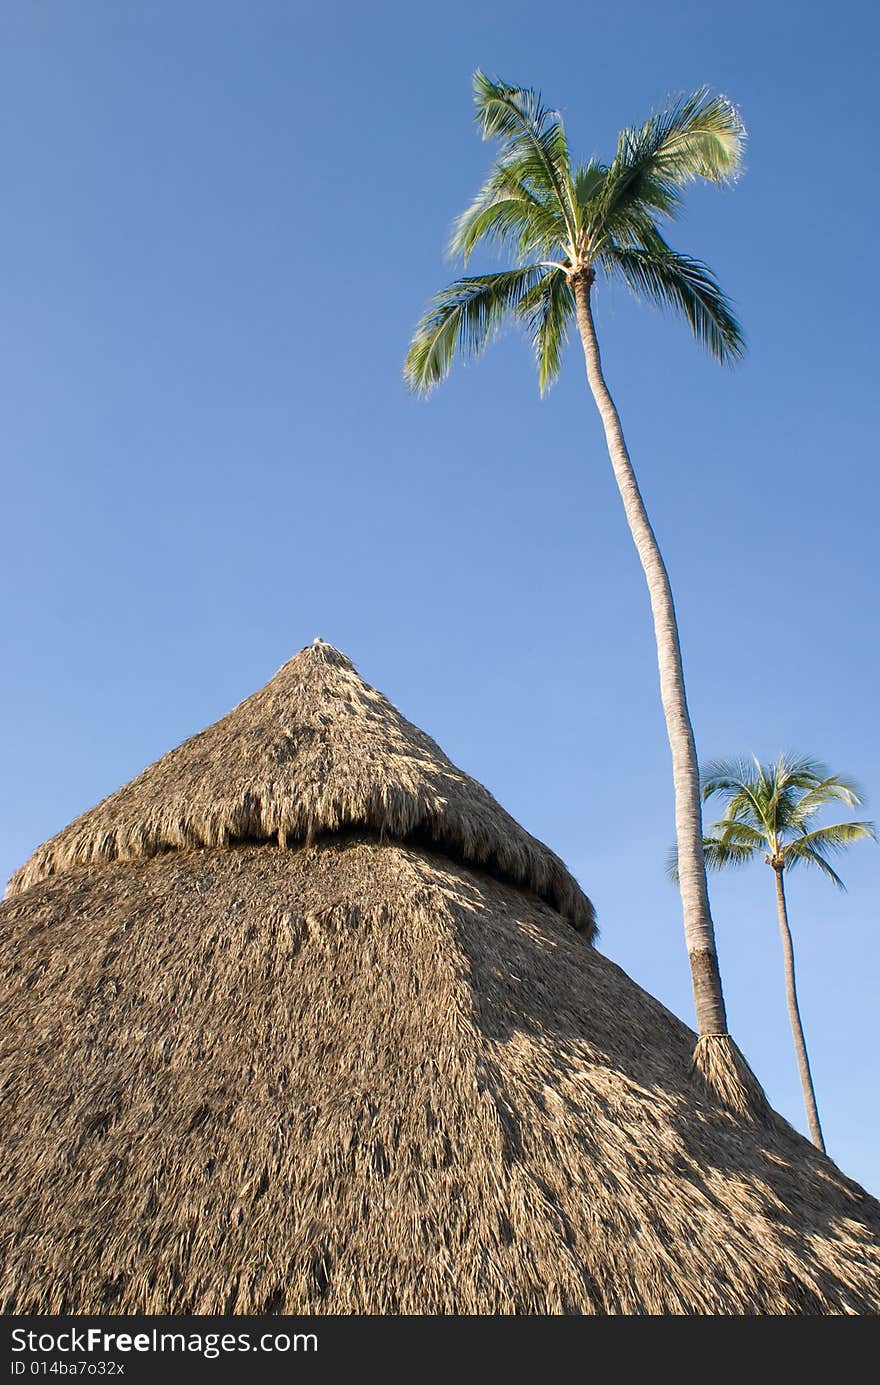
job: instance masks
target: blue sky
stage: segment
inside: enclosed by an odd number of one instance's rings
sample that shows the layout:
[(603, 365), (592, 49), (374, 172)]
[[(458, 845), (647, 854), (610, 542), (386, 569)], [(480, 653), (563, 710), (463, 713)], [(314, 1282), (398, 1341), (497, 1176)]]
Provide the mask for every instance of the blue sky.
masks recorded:
[[(512, 334), (423, 403), (407, 396), (399, 372), (409, 333), (428, 296), (454, 273), (441, 255), (449, 223), (477, 187), (491, 154), (472, 126), (470, 75), (475, 66), (539, 88), (563, 111), (573, 149), (608, 157), (619, 127), (641, 119), (668, 94), (709, 82), (739, 103), (750, 134), (747, 173), (733, 189), (695, 189), (671, 242), (709, 261), (737, 304), (750, 341), (746, 363), (724, 372), (699, 353), (684, 327), (608, 288), (598, 291), (597, 315), (606, 368), (677, 594), (692, 711), (702, 756), (801, 749), (857, 775), (880, 804), (880, 759), (875, 732), (878, 672), (875, 107), (876, 11), (839, 3), (834, 22), (795, 5), (585, 7), (541, 19), (533, 5), (293, 3), (55, 4), (7, 4), (0, 15), (0, 236), (0, 350), (4, 475), (1, 871), (6, 877), (42, 839), (256, 688), (315, 634), (329, 640), (570, 865), (598, 906), (604, 950), (685, 1019), (693, 1017), (677, 899), (662, 870), (672, 831), (671, 777), (658, 696), (649, 607), (576, 349), (570, 349), (561, 383), (541, 402), (526, 344)], [(830, 1155), (879, 1193), (877, 847), (860, 845), (845, 860), (846, 896), (805, 873), (789, 882), (802, 1006)], [(731, 1025), (778, 1109), (804, 1128), (788, 1031), (770, 871), (758, 865), (711, 888)]]

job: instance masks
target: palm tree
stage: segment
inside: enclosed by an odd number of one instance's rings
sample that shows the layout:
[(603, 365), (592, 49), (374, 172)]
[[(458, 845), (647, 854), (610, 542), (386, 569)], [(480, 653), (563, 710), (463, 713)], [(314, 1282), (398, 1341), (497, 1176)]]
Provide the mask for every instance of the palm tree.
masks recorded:
[(793, 946), (784, 887), (784, 873), (799, 864), (817, 868), (841, 890), (844, 884), (827, 858), (855, 841), (877, 836), (872, 822), (851, 821), (810, 829), (811, 819), (829, 803), (840, 802), (851, 808), (861, 804), (860, 791), (847, 777), (831, 774), (827, 767), (811, 759), (781, 756), (774, 764), (733, 760), (713, 762), (702, 771), (702, 798), (719, 796), (727, 802), (724, 816), (710, 827), (704, 840), (705, 860), (711, 870), (744, 864), (761, 854), (774, 871), (778, 919), (782, 942), (788, 1011), (811, 1139), (820, 1150), (825, 1149), (797, 997)]
[(699, 178), (720, 184), (740, 169), (745, 133), (736, 109), (724, 98), (701, 89), (620, 134), (613, 161), (572, 165), (561, 117), (544, 107), (537, 92), (491, 80), (478, 70), (474, 78), (476, 116), (484, 138), (497, 138), (501, 151), (482, 189), (455, 223), (450, 248), (466, 262), (479, 242), (495, 241), (511, 254), (515, 266), (498, 273), (459, 278), (438, 294), (417, 326), (405, 363), (404, 376), (411, 389), (425, 394), (449, 374), (456, 352), (476, 356), (508, 319), (524, 326), (532, 341), (542, 395), (559, 374), (563, 349), (573, 319), (581, 336), (588, 382), (601, 417), (613, 470), (649, 590), (656, 640), (662, 700), (672, 757), (682, 906), (699, 1034), (693, 1065), (737, 1110), (763, 1110), (763, 1094), (729, 1035), (707, 891), (697, 753), (686, 698), (678, 630), (669, 577), (630, 460), (619, 416), (603, 375), (591, 303), (597, 273), (622, 280), (634, 292), (684, 315), (696, 337), (720, 363), (736, 359), (743, 350), (743, 336), (729, 303), (707, 266), (670, 248), (657, 223), (678, 213), (684, 187)]

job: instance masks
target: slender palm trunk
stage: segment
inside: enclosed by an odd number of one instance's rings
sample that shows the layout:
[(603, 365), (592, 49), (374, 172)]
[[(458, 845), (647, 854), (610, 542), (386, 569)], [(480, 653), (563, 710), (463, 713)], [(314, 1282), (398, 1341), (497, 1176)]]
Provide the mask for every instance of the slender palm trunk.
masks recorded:
[(585, 356), (588, 381), (604, 427), (609, 454), (631, 532), (646, 577), (653, 615), (662, 700), (673, 764), (678, 865), (686, 941), (691, 967), (696, 1015), (700, 1035), (718, 1035), (727, 1033), (726, 1016), (710, 911), (703, 848), (702, 814), (697, 753), (686, 699), (676, 615), (667, 571), (646, 511), (624, 439), (619, 416), (604, 379), (590, 300), (590, 281), (585, 273), (574, 281), (578, 323)]
[(586, 270), (572, 277), (578, 325), (584, 351), (588, 382), (603, 423), (609, 454), (630, 529), (647, 581), (653, 615), (663, 708), (673, 765), (678, 866), (686, 945), (690, 964), (696, 1016), (700, 1039), (693, 1059), (708, 1080), (737, 1107), (755, 1110), (763, 1106), (764, 1096), (729, 1037), (709, 903), (703, 847), (702, 812), (696, 747), (686, 699), (678, 630), (668, 573), (646, 511), (625, 442), (617, 410), (604, 379), (591, 306), (592, 271)]
[(779, 927), (782, 941), (787, 1005), (794, 1046), (798, 1065), (807, 1120), (812, 1141), (824, 1154), (825, 1145), (820, 1123), (812, 1077), (799, 1008), (796, 986), (793, 941), (788, 919), (782, 866), (774, 866)]

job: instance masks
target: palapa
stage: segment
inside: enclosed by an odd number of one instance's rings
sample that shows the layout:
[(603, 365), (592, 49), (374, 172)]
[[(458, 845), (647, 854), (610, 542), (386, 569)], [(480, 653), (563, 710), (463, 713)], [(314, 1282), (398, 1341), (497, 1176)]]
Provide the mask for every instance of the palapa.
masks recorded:
[(762, 1121), (735, 1116), (688, 1074), (694, 1034), (594, 948), (593, 907), (562, 863), (358, 676), (343, 654), (318, 641), (291, 660), (263, 690), (56, 835), (15, 875), (0, 913), (5, 993), (0, 1305), (12, 1313), (659, 1314), (860, 1314), (880, 1311), (880, 1206), (774, 1113)]

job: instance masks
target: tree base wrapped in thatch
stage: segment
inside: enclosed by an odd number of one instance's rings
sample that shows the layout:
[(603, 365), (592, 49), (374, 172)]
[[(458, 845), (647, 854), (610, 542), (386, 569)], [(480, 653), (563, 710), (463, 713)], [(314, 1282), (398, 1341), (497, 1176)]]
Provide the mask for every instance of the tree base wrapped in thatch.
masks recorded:
[(692, 1071), (696, 1079), (705, 1084), (730, 1111), (745, 1119), (768, 1120), (770, 1108), (764, 1091), (735, 1042), (729, 1034), (701, 1035), (697, 1040), (692, 1057)]
[(4, 1059), (1, 1303), (19, 1313), (645, 1314), (864, 1313), (880, 1310), (880, 1207), (778, 1118), (766, 1125), (737, 1119), (686, 1077), (695, 1036), (539, 899), (422, 848), (334, 837), (307, 849), (241, 846), (87, 868), (40, 885), (2, 905), (8, 1046)]

